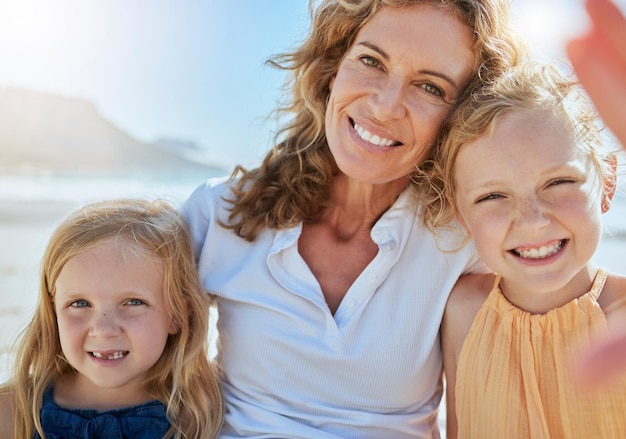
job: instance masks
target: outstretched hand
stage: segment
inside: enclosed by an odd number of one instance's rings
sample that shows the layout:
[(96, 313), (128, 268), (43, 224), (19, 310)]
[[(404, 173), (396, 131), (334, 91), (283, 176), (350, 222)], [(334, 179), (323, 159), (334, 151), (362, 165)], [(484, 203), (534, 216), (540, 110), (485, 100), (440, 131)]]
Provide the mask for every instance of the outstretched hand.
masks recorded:
[[(626, 149), (626, 19), (615, 4), (610, 0), (586, 0), (586, 8), (591, 21), (591, 28), (588, 33), (569, 42), (566, 48), (567, 53), (579, 79), (593, 101), (601, 117), (620, 142)], [(581, 383), (590, 386), (597, 386), (609, 383), (619, 377), (626, 376), (626, 330), (614, 334), (596, 344), (583, 354), (576, 366)]]
[(617, 6), (610, 0), (586, 0), (586, 8), (591, 21), (591, 27), (588, 33), (569, 42), (566, 48), (567, 54), (579, 79), (594, 102), (601, 117), (622, 144), (626, 147), (626, 124), (624, 120), (626, 116), (626, 19)]
[(626, 377), (626, 329), (623, 332), (615, 333), (591, 346), (588, 350), (584, 352), (575, 365), (575, 371), (580, 382), (584, 386), (590, 388), (608, 385), (612, 382), (621, 378)]

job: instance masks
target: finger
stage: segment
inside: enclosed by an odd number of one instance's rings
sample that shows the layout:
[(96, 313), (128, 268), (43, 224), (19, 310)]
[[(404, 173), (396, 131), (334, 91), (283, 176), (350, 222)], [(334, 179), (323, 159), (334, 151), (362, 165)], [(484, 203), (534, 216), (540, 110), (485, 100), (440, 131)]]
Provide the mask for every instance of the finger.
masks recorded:
[(587, 351), (581, 357), (575, 369), (576, 374), (582, 384), (589, 387), (596, 387), (610, 384), (615, 381), (626, 378), (626, 332), (618, 335), (614, 335), (594, 345)]
[(603, 44), (602, 36), (593, 31), (584, 37), (571, 41), (567, 46), (566, 50), (576, 74), (594, 103), (600, 115), (606, 124), (625, 147), (626, 145), (626, 126), (623, 122), (623, 116), (626, 112), (626, 63), (617, 62), (613, 53)]
[(626, 44), (623, 43), (626, 41), (626, 19), (618, 7), (610, 0), (587, 0), (586, 8), (590, 18), (596, 30), (601, 36), (603, 41), (611, 46), (611, 51), (615, 53), (618, 57), (626, 62)]

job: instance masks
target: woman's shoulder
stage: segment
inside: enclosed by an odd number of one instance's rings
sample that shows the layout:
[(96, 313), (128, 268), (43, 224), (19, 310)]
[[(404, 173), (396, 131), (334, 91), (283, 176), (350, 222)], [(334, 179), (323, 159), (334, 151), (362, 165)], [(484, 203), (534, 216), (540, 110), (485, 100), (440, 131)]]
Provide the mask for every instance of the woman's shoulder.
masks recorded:
[(232, 197), (229, 193), (234, 182), (234, 180), (226, 176), (209, 179), (198, 185), (187, 199), (182, 205), (181, 210), (185, 218), (210, 216), (208, 213), (223, 205), (224, 201)]
[(210, 178), (201, 183), (194, 189), (192, 193), (192, 197), (194, 196), (208, 197), (216, 195), (221, 195), (230, 189), (236, 180), (231, 177), (227, 176), (221, 176), (217, 177)]

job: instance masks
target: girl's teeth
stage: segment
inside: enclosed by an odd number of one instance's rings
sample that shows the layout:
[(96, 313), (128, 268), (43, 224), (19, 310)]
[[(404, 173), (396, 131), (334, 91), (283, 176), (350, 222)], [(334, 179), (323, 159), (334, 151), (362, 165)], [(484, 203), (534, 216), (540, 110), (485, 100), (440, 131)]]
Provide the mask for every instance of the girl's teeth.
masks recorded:
[(564, 241), (562, 240), (554, 244), (546, 246), (541, 246), (540, 248), (524, 249), (516, 249), (515, 252), (520, 256), (524, 258), (531, 259), (539, 259), (547, 257), (552, 255), (559, 251), (563, 247)]
[(359, 136), (365, 141), (373, 144), (379, 146), (389, 146), (394, 145), (395, 141), (384, 138), (382, 138), (377, 135), (375, 135), (361, 127), (358, 124), (354, 123), (354, 127)]
[(123, 351), (119, 351), (121, 352), (116, 352), (108, 355), (104, 355), (100, 353), (96, 352), (92, 352), (92, 355), (97, 358), (105, 359), (109, 360), (113, 360), (122, 358), (125, 354)]

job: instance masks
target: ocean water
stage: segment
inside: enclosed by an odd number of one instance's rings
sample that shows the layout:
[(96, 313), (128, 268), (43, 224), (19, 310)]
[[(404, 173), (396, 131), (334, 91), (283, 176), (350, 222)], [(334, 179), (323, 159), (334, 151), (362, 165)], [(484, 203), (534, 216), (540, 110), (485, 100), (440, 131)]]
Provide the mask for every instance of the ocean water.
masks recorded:
[(69, 202), (77, 204), (81, 204), (102, 199), (129, 197), (156, 198), (165, 198), (178, 205), (186, 199), (195, 188), (209, 178), (228, 174), (225, 172), (217, 172), (201, 176), (197, 174), (164, 177), (152, 174), (120, 177), (114, 176), (98, 176), (70, 175), (59, 176), (51, 175), (40, 175), (28, 176), (18, 175), (0, 176), (0, 201), (43, 202)]
[[(16, 175), (0, 176), (0, 201), (45, 202), (62, 202), (81, 203), (110, 198), (127, 197), (165, 198), (178, 205), (184, 201), (196, 187), (209, 178), (229, 175), (226, 171), (216, 171), (202, 176), (196, 174), (190, 175), (168, 176), (164, 177), (152, 174), (122, 177), (92, 176), (77, 175), (71, 176), (56, 176), (50, 175), (22, 176)], [(620, 191), (615, 197), (611, 210), (603, 216), (607, 239), (618, 238), (626, 238), (626, 220), (626, 196), (622, 187)]]

